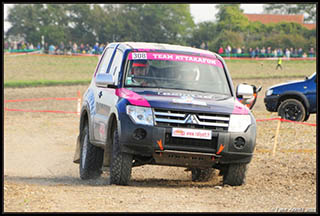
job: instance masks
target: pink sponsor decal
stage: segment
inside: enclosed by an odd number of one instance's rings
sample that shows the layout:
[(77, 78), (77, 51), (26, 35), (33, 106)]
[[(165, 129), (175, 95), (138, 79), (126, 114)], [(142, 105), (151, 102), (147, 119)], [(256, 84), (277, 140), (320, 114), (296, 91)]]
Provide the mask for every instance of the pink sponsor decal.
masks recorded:
[(121, 89), (116, 89), (116, 95), (123, 98), (127, 99), (132, 105), (142, 106), (146, 107), (150, 107), (150, 105), (146, 99), (140, 95), (136, 93), (125, 88), (119, 88)]
[(144, 59), (153, 60), (166, 60), (171, 61), (188, 62), (206, 64), (213, 65), (217, 67), (223, 68), (222, 64), (218, 59), (200, 56), (185, 55), (179, 54), (168, 53), (148, 52), (131, 52), (128, 57), (129, 60), (140, 60)]
[(232, 114), (248, 114), (249, 112), (248, 108), (237, 100), (238, 99), (235, 99), (234, 108)]

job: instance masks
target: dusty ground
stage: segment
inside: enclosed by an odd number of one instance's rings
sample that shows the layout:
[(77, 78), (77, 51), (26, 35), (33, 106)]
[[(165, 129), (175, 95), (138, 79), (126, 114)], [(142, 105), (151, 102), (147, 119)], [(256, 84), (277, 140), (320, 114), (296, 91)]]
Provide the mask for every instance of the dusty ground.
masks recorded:
[[(78, 130), (79, 117), (75, 114), (4, 111), (4, 212), (271, 212), (280, 211), (299, 212), (316, 211), (316, 127), (285, 122), (281, 123), (276, 154), (272, 156), (276, 128), (278, 123), (274, 121), (257, 122), (258, 127), (257, 144), (255, 156), (249, 166), (246, 184), (239, 187), (222, 186), (222, 178), (218, 176), (208, 183), (195, 183), (191, 181), (191, 172), (185, 172), (183, 168), (159, 166), (145, 166), (133, 168), (132, 177), (129, 186), (108, 186), (108, 172), (104, 173), (102, 177), (96, 180), (84, 181), (79, 178), (78, 165), (72, 162)], [(68, 87), (52, 87), (13, 89), (4, 89), (5, 100), (12, 99), (60, 97), (77, 97), (77, 90), (84, 92), (87, 86), (72, 86)], [(76, 111), (77, 101), (65, 101), (45, 100), (43, 101), (4, 103), (5, 107), (15, 109)], [(288, 80), (250, 80), (250, 83), (264, 86), (253, 112), (257, 119), (274, 118), (278, 115), (266, 111), (263, 102), (264, 92), (268, 86)], [(307, 123), (316, 123), (316, 116), (312, 115)], [(236, 84), (243, 80), (235, 80)]]

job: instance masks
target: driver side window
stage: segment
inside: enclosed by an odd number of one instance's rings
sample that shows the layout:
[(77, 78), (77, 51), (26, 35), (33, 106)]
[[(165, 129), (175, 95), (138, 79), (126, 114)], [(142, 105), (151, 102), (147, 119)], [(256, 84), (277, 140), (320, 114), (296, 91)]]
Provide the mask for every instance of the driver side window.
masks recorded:
[(107, 70), (111, 60), (112, 55), (114, 51), (114, 48), (108, 48), (106, 51), (106, 52), (102, 58), (97, 72), (98, 74), (101, 73), (105, 73), (109, 72)]
[(116, 84), (118, 82), (118, 78), (121, 67), (121, 65), (123, 58), (123, 54), (121, 50), (117, 49), (111, 66), (109, 72), (111, 74), (114, 76)]

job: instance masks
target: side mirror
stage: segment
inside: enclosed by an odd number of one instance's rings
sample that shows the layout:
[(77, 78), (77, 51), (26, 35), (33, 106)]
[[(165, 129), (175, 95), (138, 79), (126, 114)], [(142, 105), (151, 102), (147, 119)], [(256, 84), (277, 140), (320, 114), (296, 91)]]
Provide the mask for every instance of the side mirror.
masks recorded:
[(114, 78), (111, 74), (101, 73), (102, 74), (97, 74), (96, 79), (95, 77), (95, 82), (98, 87), (106, 88), (109, 87), (113, 88), (115, 87), (115, 83)]
[(245, 84), (240, 84), (237, 86), (236, 93), (237, 98), (250, 98), (252, 97), (254, 93), (254, 89), (253, 86)]
[[(252, 109), (255, 103), (256, 99), (256, 94), (254, 86), (245, 84), (239, 84), (237, 87), (236, 92), (236, 96), (239, 101), (243, 104), (245, 105), (250, 109)], [(260, 88), (259, 91), (261, 90)]]
[(262, 88), (260, 85), (258, 88), (254, 85), (243, 84), (239, 84), (237, 87), (236, 92), (237, 99), (243, 104), (247, 106), (250, 109), (252, 109), (257, 99), (258, 92), (260, 92)]

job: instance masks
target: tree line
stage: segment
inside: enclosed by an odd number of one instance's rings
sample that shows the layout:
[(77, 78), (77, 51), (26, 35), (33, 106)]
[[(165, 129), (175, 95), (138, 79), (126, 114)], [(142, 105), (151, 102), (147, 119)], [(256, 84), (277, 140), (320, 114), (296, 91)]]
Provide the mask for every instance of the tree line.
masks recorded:
[[(223, 4), (217, 5), (218, 12), (216, 22), (207, 21), (195, 24), (188, 4), (76, 4), (18, 4), (9, 9), (7, 21), (13, 26), (5, 33), (5, 40), (20, 34), (29, 43), (38, 44), (44, 35), (45, 43), (52, 44), (68, 43), (70, 41), (82, 44), (108, 43), (115, 41), (138, 41), (176, 44), (200, 47), (204, 42), (209, 50), (216, 51), (221, 47), (250, 47), (254, 48), (258, 47), (287, 48), (293, 47), (308, 50), (316, 47), (316, 30), (309, 30), (300, 24), (283, 22), (274, 24), (263, 24), (259, 22), (249, 22), (248, 18), (244, 16), (239, 4)], [(279, 7), (273, 8), (269, 6), (264, 9), (275, 13), (279, 12)], [(312, 20), (312, 11), (308, 17)], [(296, 4), (291, 6), (296, 8)]]

